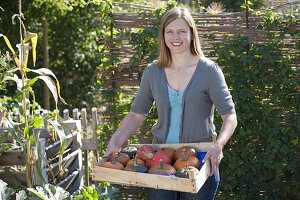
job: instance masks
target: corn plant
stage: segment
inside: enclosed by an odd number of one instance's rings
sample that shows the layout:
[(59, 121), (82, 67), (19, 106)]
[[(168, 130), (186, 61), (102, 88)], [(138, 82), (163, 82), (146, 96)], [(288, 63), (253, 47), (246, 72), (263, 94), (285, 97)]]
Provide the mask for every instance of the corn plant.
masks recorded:
[[(16, 66), (14, 69), (8, 71), (4, 79), (5, 82), (10, 80), (15, 81), (17, 85), (17, 90), (21, 91), (22, 97), (21, 107), (22, 113), (22, 123), (15, 123), (9, 119), (14, 137), (24, 144), (26, 165), (26, 170), (27, 186), (32, 188), (32, 177), (35, 164), (38, 160), (40, 155), (37, 152), (37, 148), (38, 139), (34, 136), (34, 132), (33, 130), (41, 125), (43, 121), (41, 118), (34, 116), (34, 113), (29, 112), (34, 110), (34, 106), (29, 106), (36, 103), (30, 104), (30, 98), (35, 103), (35, 96), (32, 87), (37, 80), (42, 80), (49, 88), (55, 101), (55, 121), (51, 120), (49, 121), (53, 128), (54, 132), (54, 136), (58, 135), (61, 142), (61, 146), (59, 162), (62, 160), (62, 154), (66, 147), (66, 143), (64, 139), (64, 133), (62, 128), (57, 121), (58, 117), (58, 101), (65, 103), (64, 99), (60, 96), (60, 84), (53, 72), (46, 68), (32, 69), (27, 67), (30, 47), (31, 43), (32, 58), (33, 64), (35, 67), (36, 60), (36, 56), (37, 34), (35, 33), (27, 32), (23, 22), (24, 18), (21, 8), (22, 2), (19, 0), (19, 13), (13, 16), (13, 22), (17, 17), (20, 27), (19, 29), (20, 33), (20, 43), (17, 44), (18, 50), (18, 54), (13, 48), (7, 36), (0, 33), (0, 37), (3, 37), (7, 46), (11, 53)], [(29, 72), (34, 74), (33, 78), (28, 78)], [(62, 166), (60, 164), (60, 170), (62, 170)], [(39, 173), (42, 170), (38, 169)]]

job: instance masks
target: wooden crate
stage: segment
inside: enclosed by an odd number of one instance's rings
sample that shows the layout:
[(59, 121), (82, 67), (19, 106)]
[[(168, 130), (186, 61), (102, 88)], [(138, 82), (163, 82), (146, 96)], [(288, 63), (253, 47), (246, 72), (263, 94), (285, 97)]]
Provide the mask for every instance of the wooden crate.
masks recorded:
[[(168, 176), (152, 174), (144, 173), (130, 172), (126, 171), (107, 168), (102, 167), (93, 165), (93, 169), (92, 176), (93, 181), (105, 181), (117, 184), (124, 185), (144, 187), (159, 189), (178, 191), (184, 192), (197, 193), (203, 185), (209, 176), (211, 167), (208, 160), (201, 168), (199, 174), (190, 174), (189, 178), (181, 178), (173, 176)], [(158, 149), (167, 146), (176, 149), (182, 146), (191, 146), (196, 147), (198, 151), (207, 151), (211, 147), (212, 143), (187, 143), (185, 144), (153, 144), (154, 149)], [(138, 147), (142, 145), (140, 145), (132, 145)]]

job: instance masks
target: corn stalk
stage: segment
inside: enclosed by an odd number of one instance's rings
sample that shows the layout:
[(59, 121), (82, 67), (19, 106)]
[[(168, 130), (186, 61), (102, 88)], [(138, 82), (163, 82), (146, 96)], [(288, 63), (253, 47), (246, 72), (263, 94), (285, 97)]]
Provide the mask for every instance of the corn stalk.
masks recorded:
[[(12, 53), (15, 63), (17, 67), (14, 69), (9, 71), (10, 73), (19, 71), (21, 75), (21, 80), (16, 75), (13, 77), (6, 76), (6, 80), (12, 80), (16, 82), (18, 90), (20, 90), (22, 94), (22, 102), (24, 122), (25, 127), (23, 131), (23, 139), (25, 143), (26, 153), (26, 172), (27, 186), (32, 188), (33, 184), (32, 183), (33, 171), (36, 161), (38, 157), (36, 148), (37, 146), (38, 138), (35, 142), (33, 130), (38, 123), (34, 121), (33, 123), (29, 123), (29, 108), (28, 104), (30, 93), (34, 97), (33, 91), (31, 87), (39, 79), (45, 82), (47, 86), (51, 92), (54, 99), (56, 107), (55, 112), (55, 120), (57, 123), (58, 115), (58, 99), (64, 103), (65, 103), (64, 99), (60, 95), (60, 85), (56, 77), (51, 70), (45, 68), (35, 69), (29, 69), (27, 66), (29, 54), (29, 40), (32, 47), (32, 60), (35, 67), (36, 57), (37, 33), (27, 33), (25, 27), (23, 23), (24, 17), (22, 11), (22, 0), (19, 0), (19, 13), (13, 16), (13, 22), (16, 17), (18, 18), (20, 27), (19, 26), (20, 36), (20, 42), (17, 46), (19, 51), (19, 57), (14, 50), (8, 38), (4, 35), (0, 33), (0, 37), (3, 37), (8, 47)], [(65, 136), (57, 125), (54, 129), (59, 131), (54, 131), (54, 134), (58, 134), (61, 141), (61, 152), (65, 151)], [(38, 75), (32, 79), (28, 79), (27, 74), (28, 72), (32, 72)], [(62, 152), (60, 156), (61, 158)]]

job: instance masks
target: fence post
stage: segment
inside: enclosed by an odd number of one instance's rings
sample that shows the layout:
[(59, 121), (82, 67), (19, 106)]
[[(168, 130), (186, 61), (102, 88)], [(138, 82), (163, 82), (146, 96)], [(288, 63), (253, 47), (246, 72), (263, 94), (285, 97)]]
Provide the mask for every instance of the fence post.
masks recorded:
[(248, 0), (246, 0), (246, 28), (249, 29), (249, 7)]
[(40, 164), (41, 170), (41, 174), (39, 174), (36, 167), (34, 168), (33, 177), (33, 181), (34, 185), (43, 186), (47, 183), (48, 183), (48, 178), (46, 170), (46, 164), (44, 158), (45, 160), (47, 156), (46, 155), (45, 147), (46, 145), (46, 139), (44, 138), (36, 138), (39, 140), (37, 148), (38, 151), (40, 156), (41, 156), (40, 160), (41, 160)]
[(70, 119), (69, 115), (69, 111), (70, 110), (66, 109), (64, 110), (63, 111), (63, 119), (65, 120), (69, 120)]
[[(84, 150), (83, 155), (84, 153), (84, 162), (85, 170), (84, 168), (85, 172), (85, 185), (88, 186), (89, 186), (89, 175), (88, 158), (88, 150)], [(85, 138), (87, 134), (87, 113), (86, 108), (82, 108), (81, 111), (81, 113), (82, 119), (81, 119), (83, 131), (82, 132), (84, 135)]]
[[(92, 135), (93, 133), (92, 138), (96, 140), (96, 146), (97, 144), (97, 132), (98, 124), (97, 109), (98, 108), (94, 107), (92, 109)], [(94, 149), (93, 152), (96, 158), (97, 162), (98, 162), (99, 157), (98, 154), (97, 149)]]
[(73, 110), (73, 115), (72, 115), (74, 120), (78, 120), (79, 118), (79, 113), (77, 108), (76, 108), (74, 109)]

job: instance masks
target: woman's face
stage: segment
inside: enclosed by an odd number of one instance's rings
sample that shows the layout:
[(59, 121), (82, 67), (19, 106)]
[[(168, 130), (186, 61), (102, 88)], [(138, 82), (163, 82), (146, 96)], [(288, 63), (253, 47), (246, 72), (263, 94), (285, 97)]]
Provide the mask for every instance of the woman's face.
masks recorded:
[(179, 54), (183, 53), (190, 52), (191, 34), (190, 28), (186, 21), (184, 19), (180, 18), (176, 19), (167, 25), (164, 32), (164, 39), (167, 46), (172, 54)]

